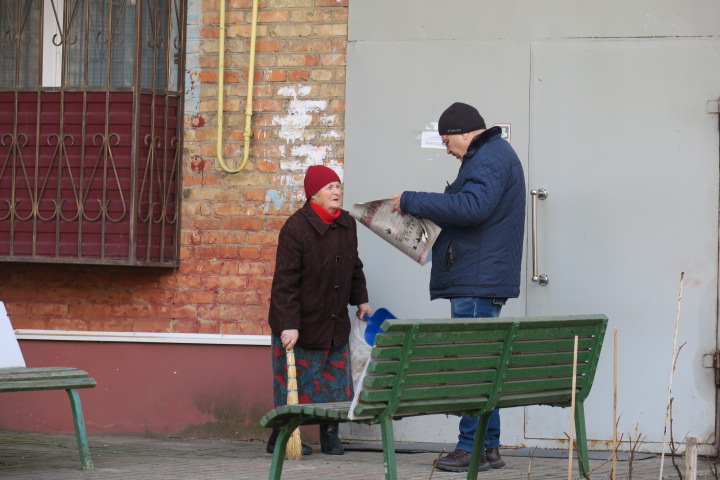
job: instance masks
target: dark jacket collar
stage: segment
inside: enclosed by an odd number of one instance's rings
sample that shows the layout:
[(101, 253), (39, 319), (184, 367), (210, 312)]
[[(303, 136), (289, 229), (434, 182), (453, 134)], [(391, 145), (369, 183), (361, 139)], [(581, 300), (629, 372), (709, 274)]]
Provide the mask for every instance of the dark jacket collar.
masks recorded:
[(475, 136), (469, 145), (468, 150), (466, 154), (463, 158), (463, 162), (467, 159), (471, 158), (477, 151), (479, 149), (489, 141), (495, 137), (501, 135), (502, 130), (499, 126), (495, 126), (490, 128)]
[(310, 224), (322, 236), (330, 229), (334, 229), (338, 226), (346, 228), (350, 228), (350, 217), (349, 213), (341, 209), (341, 214), (335, 221), (333, 224), (327, 224), (317, 215), (308, 202), (306, 202), (300, 210)]

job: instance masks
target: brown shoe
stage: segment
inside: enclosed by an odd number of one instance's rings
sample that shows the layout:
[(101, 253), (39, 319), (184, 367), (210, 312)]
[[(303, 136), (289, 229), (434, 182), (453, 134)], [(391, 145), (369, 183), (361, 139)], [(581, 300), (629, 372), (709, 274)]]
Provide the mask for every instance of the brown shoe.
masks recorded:
[(490, 448), (485, 450), (485, 454), (483, 457), (488, 463), (492, 469), (497, 469), (501, 468), (507, 464), (502, 460), (499, 452), (499, 448)]
[[(464, 450), (456, 449), (437, 461), (436, 465), (436, 469), (453, 472), (467, 472), (469, 467), (471, 453)], [(485, 471), (490, 470), (491, 467), (489, 463), (481, 459), (481, 463), (478, 471)]]

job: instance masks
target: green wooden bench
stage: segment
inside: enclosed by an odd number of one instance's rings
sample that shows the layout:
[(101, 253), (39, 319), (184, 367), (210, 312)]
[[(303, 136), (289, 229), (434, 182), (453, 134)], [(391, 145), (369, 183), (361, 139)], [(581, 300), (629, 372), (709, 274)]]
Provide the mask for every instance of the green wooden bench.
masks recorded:
[(24, 367), (12, 367), (10, 368), (0, 368), (0, 393), (7, 392), (12, 392), (46, 390), (65, 390), (69, 396), (82, 468), (86, 470), (93, 470), (94, 466), (91, 460), (82, 408), (78, 389), (96, 387), (96, 382), (87, 372), (73, 368), (63, 367), (34, 368)]
[(387, 320), (381, 325), (385, 333), (378, 334), (360, 386), (353, 402), (281, 406), (262, 417), (261, 426), (282, 428), (274, 452), (269, 478), (275, 480), (281, 478), (287, 442), (292, 431), (301, 424), (317, 424), (325, 421), (381, 424), (386, 480), (397, 480), (392, 420), (401, 417), (431, 414), (480, 416), (467, 479), (476, 479), (489, 415), (496, 408), (538, 405), (571, 406), (574, 338), (579, 337), (574, 418), (581, 479), (589, 465), (585, 428), (584, 403), (593, 381), (607, 324), (605, 315), (582, 315), (527, 318)]

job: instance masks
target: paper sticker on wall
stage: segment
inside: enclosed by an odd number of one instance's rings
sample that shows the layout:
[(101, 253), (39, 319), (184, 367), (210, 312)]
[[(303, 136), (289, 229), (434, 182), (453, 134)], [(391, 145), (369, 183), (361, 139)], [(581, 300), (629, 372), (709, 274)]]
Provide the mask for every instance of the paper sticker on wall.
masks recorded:
[(500, 127), (502, 131), (501, 132), (501, 137), (509, 142), (511, 142), (511, 124), (501, 123), (497, 123), (493, 125)]
[(442, 141), (441, 137), (437, 130), (432, 131), (421, 131), (421, 148), (429, 148), (444, 149), (446, 148)]

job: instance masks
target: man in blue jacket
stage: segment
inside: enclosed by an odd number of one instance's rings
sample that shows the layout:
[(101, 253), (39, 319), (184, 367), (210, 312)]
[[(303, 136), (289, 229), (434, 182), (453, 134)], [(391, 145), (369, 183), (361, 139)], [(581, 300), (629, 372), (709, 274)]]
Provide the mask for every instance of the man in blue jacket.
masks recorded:
[[(525, 184), (523, 168), (517, 155), (508, 142), (502, 139), (499, 126), (487, 129), (483, 118), (473, 106), (458, 102), (447, 108), (438, 121), (438, 131), (448, 152), (461, 161), (457, 178), (440, 193), (406, 191), (396, 196), (393, 210), (429, 219), (441, 227), (442, 231), (433, 247), (430, 286), (431, 299), (445, 298), (451, 301), (451, 317), (456, 318), (477, 318), (498, 317), (507, 299), (519, 297), (520, 274), (523, 245), (525, 214)], [(476, 417), (461, 417), (459, 440), (455, 450), (439, 460), (436, 468), (458, 472), (467, 471), (478, 421)], [(503, 467), (505, 463), (499, 455), (500, 419), (497, 409), (491, 414), (484, 444), (485, 448), (480, 471)]]

